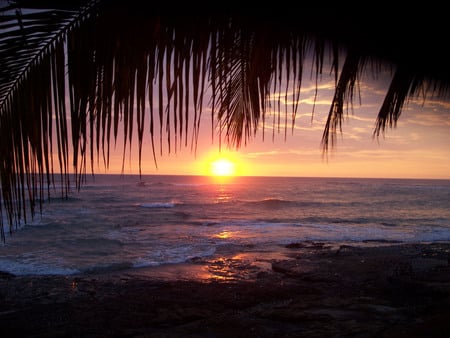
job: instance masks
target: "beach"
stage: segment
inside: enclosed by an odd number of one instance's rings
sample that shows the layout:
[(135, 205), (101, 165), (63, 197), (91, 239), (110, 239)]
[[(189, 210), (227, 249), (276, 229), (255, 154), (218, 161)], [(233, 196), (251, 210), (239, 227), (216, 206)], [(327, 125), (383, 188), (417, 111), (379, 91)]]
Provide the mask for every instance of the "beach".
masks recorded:
[(282, 258), (241, 259), (237, 256), (214, 260), (194, 259), (189, 263), (124, 271), (77, 275), (33, 275), (17, 276), (7, 273), (0, 274), (0, 325), (3, 337), (445, 337), (450, 333), (450, 242), (422, 243), (368, 243), (364, 246), (340, 245), (318, 242), (303, 242), (287, 245), (289, 254)]

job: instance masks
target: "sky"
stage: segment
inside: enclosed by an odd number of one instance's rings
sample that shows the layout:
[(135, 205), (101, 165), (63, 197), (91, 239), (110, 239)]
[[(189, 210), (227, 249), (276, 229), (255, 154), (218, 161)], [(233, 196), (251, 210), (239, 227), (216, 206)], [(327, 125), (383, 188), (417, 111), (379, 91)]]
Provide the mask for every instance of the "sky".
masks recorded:
[[(190, 144), (169, 153), (166, 143), (162, 145), (163, 151), (157, 154), (157, 166), (153, 160), (149, 136), (144, 139), (141, 169), (143, 174), (210, 175), (213, 162), (221, 157), (227, 157), (234, 163), (234, 175), (253, 176), (348, 177), (412, 178), (450, 179), (450, 103), (438, 98), (430, 98), (425, 102), (420, 98), (409, 101), (405, 107), (396, 128), (389, 129), (380, 138), (372, 137), (377, 114), (389, 85), (391, 74), (387, 71), (376, 78), (366, 74), (361, 80), (360, 85), (361, 101), (356, 97), (352, 109), (344, 121), (342, 134), (338, 138), (337, 144), (324, 156), (321, 144), (322, 135), (335, 88), (334, 77), (323, 74), (318, 84), (318, 96), (314, 102), (316, 86), (306, 70), (302, 83), (299, 108), (292, 134), (289, 124), (287, 137), (285, 138), (283, 125), (280, 132), (276, 130), (273, 139), (272, 115), (267, 116), (264, 132), (261, 125), (251, 141), (237, 149), (228, 151), (225, 146), (219, 147), (219, 139), (216, 133), (212, 138), (210, 108), (205, 104), (196, 152), (192, 150)], [(137, 142), (133, 143), (131, 152), (127, 152), (124, 167), (122, 145), (112, 150), (110, 164), (108, 170), (101, 164), (93, 168), (95, 173), (116, 173), (139, 174)], [(119, 138), (118, 145), (123, 144)]]
[[(366, 74), (360, 79), (360, 99), (356, 95), (352, 109), (348, 113), (343, 124), (343, 133), (339, 134), (336, 145), (324, 156), (321, 143), (322, 136), (334, 89), (334, 78), (323, 75), (319, 83), (318, 95), (314, 104), (315, 84), (308, 76), (303, 82), (300, 97), (300, 104), (292, 133), (290, 126), (290, 120), (286, 139), (283, 126), (280, 132), (276, 129), (274, 136), (271, 124), (272, 116), (267, 116), (264, 133), (261, 125), (254, 137), (246, 144), (237, 149), (227, 149), (225, 145), (220, 148), (217, 133), (213, 138), (209, 106), (205, 106), (202, 118), (201, 129), (196, 152), (189, 145), (170, 152), (163, 143), (163, 152), (157, 154), (157, 166), (154, 162), (148, 137), (144, 140), (142, 166), (142, 174), (179, 175), (210, 175), (212, 162), (220, 157), (227, 157), (234, 163), (234, 174), (244, 176), (289, 176), (314, 177), (413, 178), (450, 179), (450, 103), (438, 98), (429, 98), (424, 102), (423, 98), (411, 99), (404, 107), (396, 128), (388, 129), (385, 134), (379, 137), (372, 137), (377, 114), (389, 84), (391, 74), (387, 71), (376, 78)], [(106, 171), (102, 165), (94, 169), (96, 173), (122, 173), (122, 147), (118, 147), (112, 154), (110, 166)], [(127, 153), (123, 173), (128, 174), (139, 174), (137, 146), (133, 145), (131, 153)]]

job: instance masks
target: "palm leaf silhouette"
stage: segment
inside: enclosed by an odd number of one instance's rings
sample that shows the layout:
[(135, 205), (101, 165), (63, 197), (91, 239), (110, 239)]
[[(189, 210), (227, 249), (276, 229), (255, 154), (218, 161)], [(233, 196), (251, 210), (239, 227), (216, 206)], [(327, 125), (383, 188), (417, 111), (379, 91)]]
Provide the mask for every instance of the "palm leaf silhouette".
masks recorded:
[[(212, 113), (212, 129), (218, 128), (220, 141), (237, 148), (249, 142), (261, 124), (263, 129), (268, 112), (276, 110), (278, 124), (287, 133), (287, 121), (295, 122), (306, 55), (313, 53), (315, 62), (313, 72), (317, 79), (323, 71), (325, 57), (329, 56), (336, 81), (336, 87), (322, 141), (325, 152), (335, 141), (335, 135), (341, 129), (345, 106), (352, 103), (361, 73), (370, 66), (375, 74), (386, 59), (396, 65), (393, 79), (376, 121), (374, 134), (378, 135), (395, 124), (407, 99), (419, 93), (447, 93), (450, 73), (430, 67), (414, 67), (424, 56), (419, 53), (412, 61), (399, 53), (400, 47), (390, 54), (395, 38), (382, 42), (387, 48), (373, 48), (380, 40), (370, 43), (334, 12), (326, 17), (330, 24), (326, 30), (319, 29), (313, 16), (268, 15), (259, 17), (228, 15), (183, 16), (152, 14), (141, 1), (120, 2), (95, 0), (87, 1), (12, 0), (0, 3), (0, 144), (1, 156), (0, 175), (2, 191), (0, 213), (6, 212), (10, 231), (42, 202), (54, 183), (55, 173), (60, 175), (62, 196), (67, 196), (73, 179), (78, 188), (89, 167), (93, 171), (97, 160), (109, 165), (110, 145), (118, 142), (120, 133), (124, 135), (122, 147), (124, 156), (137, 134), (140, 164), (145, 130), (151, 137), (151, 152), (157, 166), (157, 154), (163, 152), (163, 145), (172, 153), (189, 144), (195, 151), (203, 108), (208, 98)], [(271, 95), (285, 100), (289, 95), (294, 103), (283, 111), (273, 108), (268, 100)], [(2, 220), (1, 237), (6, 239)]]

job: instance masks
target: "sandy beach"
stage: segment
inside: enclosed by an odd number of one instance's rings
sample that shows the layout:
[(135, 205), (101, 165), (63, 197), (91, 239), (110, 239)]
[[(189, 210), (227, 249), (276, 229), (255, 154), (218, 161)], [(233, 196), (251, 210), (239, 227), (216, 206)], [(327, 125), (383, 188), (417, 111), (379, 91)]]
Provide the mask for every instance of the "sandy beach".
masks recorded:
[(208, 261), (194, 260), (189, 264), (116, 273), (75, 276), (14, 276), (6, 273), (0, 274), (0, 324), (2, 337), (444, 337), (450, 334), (450, 243), (417, 244), (375, 243), (370, 248), (346, 245), (332, 246), (323, 243), (309, 242), (288, 245), (289, 255), (283, 258), (257, 259), (251, 262), (241, 257), (218, 259)]

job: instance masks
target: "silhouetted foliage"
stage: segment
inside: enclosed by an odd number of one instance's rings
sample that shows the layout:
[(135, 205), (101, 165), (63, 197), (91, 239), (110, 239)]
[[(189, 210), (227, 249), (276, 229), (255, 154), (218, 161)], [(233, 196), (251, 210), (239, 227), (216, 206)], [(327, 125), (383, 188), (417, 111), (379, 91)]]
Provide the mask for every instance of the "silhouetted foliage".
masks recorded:
[[(184, 145), (195, 149), (204, 108), (207, 104), (212, 110), (213, 129), (217, 128), (222, 142), (238, 148), (250, 141), (270, 110), (295, 123), (305, 59), (312, 54), (315, 62), (313, 72), (317, 78), (325, 71), (334, 72), (336, 80), (335, 92), (322, 140), (324, 151), (334, 144), (335, 134), (340, 131), (346, 106), (352, 104), (361, 73), (368, 70), (376, 74), (382, 64), (392, 65), (393, 77), (376, 120), (374, 134), (378, 135), (396, 124), (404, 104), (412, 95), (447, 94), (450, 81), (449, 54), (441, 39), (445, 31), (438, 15), (431, 30), (414, 20), (424, 17), (409, 16), (373, 11), (368, 17), (333, 9), (326, 10), (307, 8), (294, 14), (272, 11), (256, 16), (237, 15), (228, 13), (217, 15), (199, 15), (191, 11), (181, 15), (157, 8), (149, 9), (146, 2), (134, 0), (120, 2), (107, 0), (33, 1), (12, 0), (0, 3), (0, 146), (1, 155), (0, 174), (2, 191), (0, 212), (6, 211), (11, 232), (15, 223), (26, 219), (27, 209), (34, 215), (37, 202), (41, 203), (54, 184), (55, 173), (60, 175), (62, 196), (67, 196), (71, 185), (70, 173), (74, 173), (75, 185), (79, 187), (89, 164), (92, 171), (95, 161), (101, 159), (105, 166), (109, 166), (110, 144), (118, 142), (118, 135), (124, 133), (123, 154), (137, 133), (140, 164), (144, 134), (149, 132), (155, 164), (164, 142), (172, 153)], [(267, 100), (272, 94), (292, 99), (294, 103), (284, 111), (271, 106)], [(324, 69), (325, 57), (331, 58), (331, 69)]]

